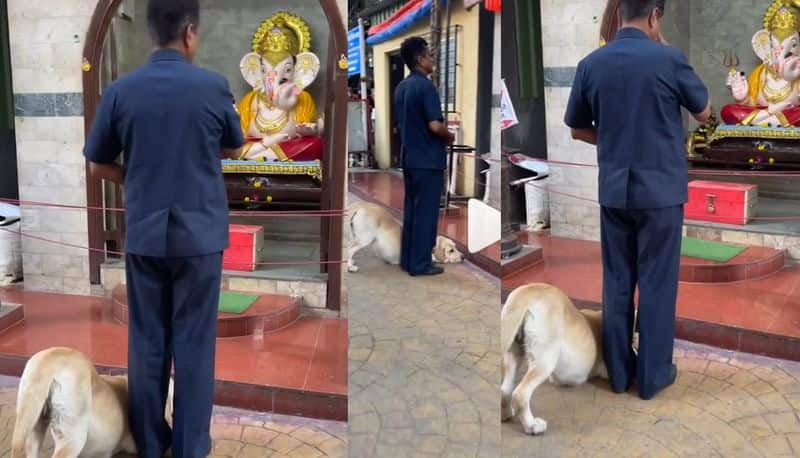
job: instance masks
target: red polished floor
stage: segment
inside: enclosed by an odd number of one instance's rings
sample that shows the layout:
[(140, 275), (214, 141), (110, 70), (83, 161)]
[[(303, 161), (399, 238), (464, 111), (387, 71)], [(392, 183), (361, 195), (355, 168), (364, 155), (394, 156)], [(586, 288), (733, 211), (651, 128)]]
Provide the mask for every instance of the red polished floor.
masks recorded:
[[(371, 172), (349, 172), (349, 190), (361, 198), (384, 206), (390, 209), (396, 217), (401, 218), (404, 204), (404, 185), (402, 176), (398, 172), (389, 171)], [(465, 205), (459, 205), (459, 208), (442, 214), (439, 221), (439, 230), (440, 234), (452, 239), (463, 249), (468, 245), (468, 232), (467, 219), (468, 211)], [(500, 246), (498, 242), (479, 252), (479, 257), (490, 262), (481, 262), (481, 259), (473, 259), (479, 266), (491, 272), (499, 269), (500, 251)], [(497, 264), (495, 268), (487, 264)]]
[[(800, 267), (790, 265), (769, 276), (739, 282), (719, 283), (695, 283), (681, 282), (679, 289), (677, 312), (678, 318), (741, 330), (752, 331), (763, 336), (774, 336), (779, 338), (800, 339)], [(591, 304), (601, 304), (602, 286), (602, 270), (599, 243), (555, 237), (524, 234), (530, 243), (542, 246), (544, 254), (543, 262), (502, 279), (505, 292), (518, 286), (532, 282), (544, 282), (553, 284), (565, 290), (570, 297)]]
[[(339, 419), (346, 418), (347, 374), (347, 320), (304, 317), (290, 326), (264, 335), (260, 339), (252, 336), (217, 340), (216, 375), (218, 383), (218, 397), (235, 400), (235, 406), (278, 412), (278, 402), (291, 403), (279, 413), (292, 413)], [(26, 321), (0, 334), (0, 367), (4, 372), (11, 363), (2, 364), (5, 358), (26, 358), (43, 349), (54, 346), (69, 346), (86, 353), (96, 365), (106, 368), (125, 368), (127, 359), (127, 327), (112, 321), (110, 299), (29, 292), (16, 288), (0, 288), (0, 299), (4, 302), (24, 305)], [(315, 399), (321, 399), (328, 406), (302, 405), (305, 394)], [(244, 387), (252, 393), (243, 395), (230, 387)], [(220, 384), (227, 388), (220, 392)], [(268, 393), (259, 388), (269, 388)]]

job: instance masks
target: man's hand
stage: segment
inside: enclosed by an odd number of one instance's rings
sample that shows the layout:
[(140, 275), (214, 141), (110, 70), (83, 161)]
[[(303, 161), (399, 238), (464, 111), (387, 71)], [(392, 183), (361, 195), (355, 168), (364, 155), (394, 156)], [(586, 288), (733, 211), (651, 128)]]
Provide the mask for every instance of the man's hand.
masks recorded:
[(445, 141), (447, 145), (451, 145), (454, 143), (455, 139), (455, 135), (451, 132), (448, 129), (448, 138), (445, 139)]
[(124, 184), (124, 171), (123, 167), (116, 163), (110, 164), (103, 164), (92, 162), (90, 162), (90, 173), (92, 176), (116, 183), (121, 185)]
[(317, 131), (316, 126), (312, 124), (308, 125), (304, 124), (299, 124), (296, 128), (297, 134), (302, 137), (315, 136), (317, 135)]
[(698, 113), (693, 113), (692, 115), (697, 121), (701, 123), (705, 123), (710, 119), (711, 113), (711, 108), (710, 101), (702, 112)]
[(436, 135), (443, 139), (449, 146), (454, 142), (455, 138), (454, 134), (448, 129), (443, 122), (439, 121), (431, 121), (428, 125), (430, 130)]
[(592, 128), (578, 129), (571, 129), (572, 138), (576, 140), (582, 141), (593, 145), (597, 145), (597, 133), (596, 129)]
[(243, 148), (242, 147), (235, 149), (223, 148), (221, 152), (221, 157), (224, 159), (228, 159), (237, 160), (241, 157)]

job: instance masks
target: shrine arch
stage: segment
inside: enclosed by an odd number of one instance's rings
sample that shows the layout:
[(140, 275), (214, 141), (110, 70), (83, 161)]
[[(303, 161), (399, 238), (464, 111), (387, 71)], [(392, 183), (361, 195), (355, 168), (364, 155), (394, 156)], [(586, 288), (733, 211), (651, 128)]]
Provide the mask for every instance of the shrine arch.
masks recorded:
[[(326, 19), (329, 30), (324, 86), (325, 128), (323, 135), (326, 152), (322, 160), (322, 170), (323, 176), (320, 209), (337, 211), (345, 208), (345, 190), (347, 155), (346, 149), (347, 127), (347, 77), (346, 54), (347, 36), (342, 15), (335, 0), (319, 0), (319, 4)], [(89, 133), (100, 97), (102, 51), (111, 23), (123, 0), (98, 1), (92, 17), (86, 37), (83, 53), (82, 71), (85, 136)], [(343, 215), (334, 212), (334, 216), (322, 217), (320, 233), (320, 257), (322, 270), (327, 273), (326, 296), (326, 309), (340, 310), (342, 295), (343, 266), (340, 262), (343, 258)], [(107, 236), (102, 211), (89, 210), (87, 215), (89, 248), (90, 280), (93, 285), (101, 283), (100, 268), (109, 251), (106, 245)], [(87, 162), (86, 171), (87, 206), (95, 210), (104, 206), (102, 180), (91, 176)]]

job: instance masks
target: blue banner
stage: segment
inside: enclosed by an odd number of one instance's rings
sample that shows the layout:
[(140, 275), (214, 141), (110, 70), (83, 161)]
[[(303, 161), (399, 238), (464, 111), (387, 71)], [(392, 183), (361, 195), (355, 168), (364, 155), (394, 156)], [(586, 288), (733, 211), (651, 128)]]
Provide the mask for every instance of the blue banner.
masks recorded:
[(348, 76), (357, 75), (361, 73), (361, 40), (360, 28), (356, 27), (348, 32)]

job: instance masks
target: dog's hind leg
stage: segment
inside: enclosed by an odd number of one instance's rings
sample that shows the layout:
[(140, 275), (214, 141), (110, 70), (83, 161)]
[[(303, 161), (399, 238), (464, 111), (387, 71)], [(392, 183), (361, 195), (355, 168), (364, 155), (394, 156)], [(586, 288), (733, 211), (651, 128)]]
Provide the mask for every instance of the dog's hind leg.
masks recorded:
[(88, 438), (92, 408), (92, 401), (91, 380), (71, 376), (75, 374), (65, 374), (59, 379), (53, 381), (53, 388), (51, 392), (51, 420), (50, 427), (55, 444), (54, 458), (70, 458), (77, 457), (81, 454)]
[(55, 443), (55, 449), (52, 458), (76, 458), (80, 456), (86, 443), (88, 437), (89, 419), (84, 417), (84, 419), (70, 422), (69, 427), (59, 428), (53, 428), (53, 435)]
[(514, 343), (508, 351), (504, 353), (502, 364), (501, 402), (501, 421), (506, 422), (514, 416), (514, 410), (512, 407), (511, 396), (514, 389), (517, 372), (519, 367), (519, 363), (522, 355), (518, 344)]
[[(525, 432), (529, 434), (540, 434), (545, 432), (547, 428), (547, 422), (540, 418), (534, 417), (531, 407), (531, 398), (535, 389), (551, 376), (558, 361), (559, 351), (556, 345), (540, 346), (535, 352), (526, 351), (529, 367), (527, 372), (512, 393), (512, 407), (519, 417)], [(536, 359), (531, 358), (531, 354), (536, 354)]]
[(34, 428), (27, 444), (28, 450), (28, 457), (35, 457), (39, 456), (39, 452), (44, 442), (48, 426), (48, 424), (43, 417), (37, 423)]
[(355, 263), (354, 259), (353, 259), (356, 253), (366, 247), (368, 245), (362, 245), (358, 240), (353, 240), (347, 250), (347, 267), (348, 271), (353, 273), (358, 272), (359, 268)]
[(48, 424), (47, 420), (44, 418), (40, 418), (33, 427), (29, 435), (25, 439), (24, 446), (20, 449), (12, 448), (11, 455), (12, 458), (21, 458), (25, 457), (30, 458), (34, 458), (38, 457), (46, 435)]

